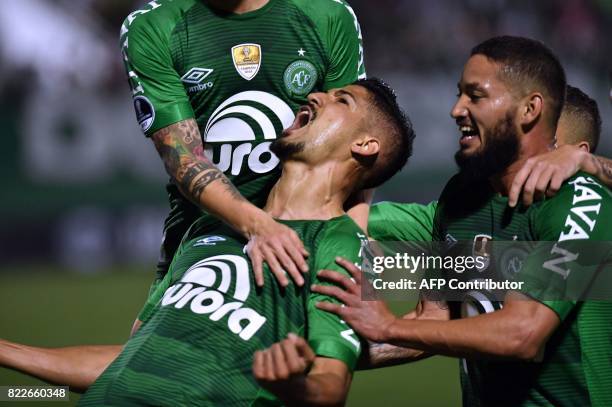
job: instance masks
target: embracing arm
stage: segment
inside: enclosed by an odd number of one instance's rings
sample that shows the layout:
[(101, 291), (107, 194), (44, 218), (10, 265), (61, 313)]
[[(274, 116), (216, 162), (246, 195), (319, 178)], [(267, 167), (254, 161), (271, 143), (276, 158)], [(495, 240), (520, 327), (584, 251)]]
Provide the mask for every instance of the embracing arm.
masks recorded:
[[(364, 370), (391, 366), (418, 361), (432, 356), (432, 354), (423, 350), (415, 348), (394, 345), (389, 343), (385, 343), (368, 341), (370, 346), (363, 351), (358, 364), (357, 370)], [(403, 316), (402, 320), (449, 320), (449, 311), (447, 307), (440, 303), (421, 299), (415, 310)]]
[(607, 186), (612, 188), (612, 159), (594, 155), (574, 145), (563, 145), (552, 151), (529, 158), (515, 176), (509, 194), (509, 206), (515, 207), (521, 194), (523, 204), (528, 206), (535, 200), (541, 199), (545, 196), (553, 196), (560, 188), (563, 182), (581, 170), (596, 177)]
[(291, 229), (277, 222), (268, 214), (245, 199), (218, 168), (204, 155), (203, 145), (197, 124), (194, 119), (187, 119), (166, 127), (152, 134), (152, 139), (169, 175), (185, 196), (201, 208), (223, 220), (244, 236), (250, 239), (248, 249), (253, 265), (256, 282), (260, 287), (263, 283), (262, 261), (265, 260), (283, 287), (289, 283), (284, 270), (300, 285), (304, 282), (300, 272), (309, 270), (303, 257), (308, 254), (297, 234)]
[(457, 357), (496, 357), (529, 360), (535, 359), (550, 336), (558, 326), (560, 321), (556, 313), (544, 304), (516, 293), (508, 296), (501, 310), (468, 318), (464, 318), (447, 321), (397, 321), (389, 326), (383, 336), (388, 342), (403, 346), (410, 346), (434, 353)]
[(5, 367), (28, 374), (50, 383), (69, 386), (72, 391), (82, 392), (86, 390), (118, 355), (123, 345), (77, 346), (58, 348), (45, 348), (28, 346), (10, 342), (0, 339), (0, 366)]

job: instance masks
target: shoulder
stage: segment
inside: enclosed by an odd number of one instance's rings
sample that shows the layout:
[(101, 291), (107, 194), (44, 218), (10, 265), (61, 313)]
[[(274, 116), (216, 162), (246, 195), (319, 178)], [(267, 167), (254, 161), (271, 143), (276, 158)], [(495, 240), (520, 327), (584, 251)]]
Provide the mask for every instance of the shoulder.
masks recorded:
[(316, 249), (317, 255), (324, 252), (329, 254), (331, 250), (336, 253), (335, 256), (340, 256), (348, 252), (358, 251), (361, 246), (363, 241), (367, 241), (367, 236), (348, 215), (344, 215), (327, 221), (321, 230), (317, 239)]
[(346, 1), (338, 0), (291, 0), (291, 3), (303, 12), (312, 18), (330, 21), (331, 20), (344, 19), (348, 17), (353, 17), (354, 13), (351, 7)]
[[(585, 173), (579, 173), (566, 181), (555, 196), (533, 206), (532, 213), (533, 221), (540, 238), (565, 239), (569, 237), (580, 239), (589, 239), (593, 235), (599, 235), (603, 233), (608, 239), (612, 238), (612, 195), (610, 189), (603, 185), (597, 178)], [(559, 236), (551, 235), (553, 232)]]
[(157, 0), (148, 3), (133, 11), (125, 18), (121, 27), (121, 31), (120, 36), (137, 37), (145, 33), (158, 36), (169, 36), (177, 22), (181, 19), (185, 12), (196, 4), (197, 0)]
[(342, 33), (354, 35), (359, 31), (359, 26), (356, 14), (347, 2), (340, 0), (291, 0), (292, 4), (313, 22), (317, 29), (324, 38), (328, 38), (335, 37)]

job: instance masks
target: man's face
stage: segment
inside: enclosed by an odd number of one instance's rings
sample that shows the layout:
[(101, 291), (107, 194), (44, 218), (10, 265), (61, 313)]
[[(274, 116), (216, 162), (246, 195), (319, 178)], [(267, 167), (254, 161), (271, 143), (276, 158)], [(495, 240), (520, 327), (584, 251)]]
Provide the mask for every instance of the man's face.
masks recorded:
[(308, 96), (308, 104), (299, 109), (292, 125), (283, 131), (282, 136), (271, 144), (271, 150), (282, 160), (292, 159), (317, 164), (333, 158), (343, 159), (349, 157), (351, 153), (350, 149), (351, 143), (360, 132), (370, 104), (368, 92), (365, 88), (357, 85), (349, 85), (342, 88), (329, 90), (325, 93), (313, 93)]
[(515, 118), (517, 106), (516, 100), (506, 85), (499, 77), (499, 65), (489, 60), (484, 55), (474, 55), (467, 61), (460, 81), (458, 85), (458, 99), (451, 112), (451, 116), (455, 119), (460, 131), (459, 150), (456, 154), (455, 158), (461, 169), (479, 173), (483, 176), (488, 176), (503, 170), (517, 158), (519, 147), (519, 143)]

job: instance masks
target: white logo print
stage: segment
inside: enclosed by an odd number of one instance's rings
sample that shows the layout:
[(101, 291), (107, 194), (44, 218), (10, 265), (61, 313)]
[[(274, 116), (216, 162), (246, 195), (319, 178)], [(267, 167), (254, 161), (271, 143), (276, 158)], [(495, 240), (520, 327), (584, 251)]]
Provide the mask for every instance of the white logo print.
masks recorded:
[[(266, 319), (254, 310), (243, 306), (250, 293), (249, 271), (247, 261), (242, 257), (234, 255), (218, 255), (199, 261), (189, 268), (178, 283), (168, 288), (161, 302), (162, 306), (174, 305), (178, 310), (189, 304), (191, 311), (197, 314), (210, 314), (209, 319), (216, 322), (228, 314), (228, 327), (233, 333), (238, 334), (241, 339), (248, 341), (265, 323)], [(225, 298), (230, 295), (237, 301), (225, 303)], [(232, 293), (229, 293), (232, 281), (236, 282)], [(231, 278), (233, 273), (236, 278)]]
[(186, 84), (191, 85), (187, 89), (189, 93), (193, 93), (211, 88), (213, 85), (212, 81), (203, 82), (213, 71), (213, 69), (193, 67), (181, 77), (181, 81)]
[[(248, 168), (255, 173), (266, 173), (278, 166), (279, 160), (269, 149), (270, 142), (260, 143), (254, 147), (252, 142), (256, 140), (256, 131), (262, 133), (265, 140), (276, 140), (277, 133), (275, 129), (274, 122), (280, 125), (283, 129), (288, 127), (293, 123), (294, 115), (290, 107), (281, 99), (269, 93), (260, 91), (245, 91), (232, 96), (219, 105), (211, 115), (205, 127), (206, 154), (221, 171), (225, 172), (229, 170), (232, 175), (238, 175), (242, 169), (243, 160), (247, 160)], [(225, 144), (214, 146), (219, 152), (219, 159), (214, 161), (212, 143), (232, 143), (238, 141), (251, 141), (240, 145)], [(269, 116), (261, 110), (262, 106), (272, 111), (273, 115)], [(257, 126), (255, 130), (247, 119), (255, 122)]]
[(201, 68), (193, 67), (181, 77), (181, 81), (188, 84), (196, 84), (200, 83), (213, 72), (213, 69)]

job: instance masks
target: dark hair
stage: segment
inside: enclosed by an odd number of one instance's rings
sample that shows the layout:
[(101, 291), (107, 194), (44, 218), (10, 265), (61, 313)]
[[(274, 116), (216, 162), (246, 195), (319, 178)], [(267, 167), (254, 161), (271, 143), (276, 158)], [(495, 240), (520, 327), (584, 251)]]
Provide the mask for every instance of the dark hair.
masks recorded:
[(581, 141), (585, 141), (589, 143), (589, 147), (591, 152), (595, 151), (598, 145), (600, 137), (602, 123), (597, 103), (580, 89), (567, 84), (566, 94), (566, 98), (562, 114), (568, 115), (571, 122), (571, 141), (577, 143)]
[(506, 36), (500, 36), (486, 40), (472, 49), (471, 55), (482, 55), (495, 62), (502, 65), (500, 72), (502, 80), (510, 84), (513, 88), (518, 87), (526, 92), (537, 90), (543, 93), (545, 97), (544, 103), (550, 107), (549, 123), (555, 129), (563, 106), (565, 95), (566, 79), (564, 70), (559, 60), (551, 50), (539, 41), (522, 37)]
[(413, 142), (415, 135), (410, 119), (398, 105), (396, 95), (392, 88), (383, 81), (377, 78), (360, 79), (352, 84), (368, 89), (377, 118), (370, 125), (375, 126), (379, 129), (378, 136), (382, 137), (381, 149), (379, 153), (371, 163), (363, 182), (362, 188), (373, 188), (382, 184), (402, 169), (412, 154)]

